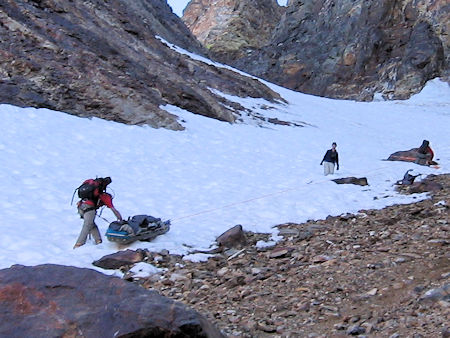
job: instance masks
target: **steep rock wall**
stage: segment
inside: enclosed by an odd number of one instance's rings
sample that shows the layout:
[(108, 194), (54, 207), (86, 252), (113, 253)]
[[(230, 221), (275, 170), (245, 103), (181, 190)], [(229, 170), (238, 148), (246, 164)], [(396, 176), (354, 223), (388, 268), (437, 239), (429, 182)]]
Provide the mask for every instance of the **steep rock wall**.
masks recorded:
[[(374, 93), (382, 93), (385, 98), (394, 99), (404, 99), (421, 90), (427, 81), (436, 77), (449, 78), (450, 22), (450, 3), (446, 0), (401, 0), (397, 1), (385, 0), (290, 0), (286, 11), (279, 21), (277, 17), (273, 17), (277, 24), (269, 40), (264, 46), (248, 45), (233, 53), (233, 60), (226, 60), (233, 66), (265, 79), (295, 90), (321, 96), (362, 100), (372, 100)], [(235, 8), (243, 11), (233, 15), (244, 17), (260, 14), (256, 11), (244, 11), (252, 1), (244, 0)], [(209, 36), (218, 24), (210, 20), (209, 24), (202, 22), (201, 36)], [(193, 0), (190, 4), (199, 3), (214, 7), (219, 3), (213, 0)], [(221, 29), (223, 36), (231, 32), (236, 35), (234, 27), (227, 28), (222, 25)], [(247, 36), (243, 30), (241, 40), (251, 39), (253, 35)], [(215, 50), (226, 49), (226, 47), (215, 46)], [(266, 15), (258, 20), (271, 20)], [(208, 12), (219, 11), (211, 7)], [(218, 59), (225, 59), (219, 55)]]
[(206, 52), (164, 0), (111, 0), (107, 1), (33, 0), (3, 0), (0, 4), (0, 103), (8, 103), (20, 106), (44, 107), (82, 116), (93, 116), (130, 124), (145, 124), (173, 129), (183, 129), (177, 117), (166, 112), (161, 106), (171, 104), (198, 114), (229, 122), (235, 121), (243, 108), (214, 93), (211, 89), (237, 96), (263, 97), (269, 100), (278, 99), (278, 95), (259, 82), (231, 71), (214, 67), (179, 53), (162, 42), (161, 38), (198, 54), (206, 54)]
[(273, 30), (278, 23), (284, 11), (284, 7), (279, 6), (276, 0), (248, 0), (244, 1), (236, 0), (191, 0), (184, 11), (182, 19), (197, 38), (201, 42), (206, 46), (214, 57), (220, 61), (230, 63), (234, 60), (246, 56), (248, 50), (254, 48), (261, 48), (269, 42)]

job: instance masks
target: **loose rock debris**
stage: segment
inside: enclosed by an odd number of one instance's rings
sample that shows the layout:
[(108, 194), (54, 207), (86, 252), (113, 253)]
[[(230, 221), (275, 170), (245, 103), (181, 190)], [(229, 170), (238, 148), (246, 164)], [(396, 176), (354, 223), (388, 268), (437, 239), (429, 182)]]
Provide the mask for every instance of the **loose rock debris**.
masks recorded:
[[(233, 337), (340, 337), (364, 335), (370, 337), (448, 337), (450, 321), (450, 262), (449, 237), (450, 175), (427, 177), (428, 182), (443, 187), (432, 191), (431, 198), (414, 204), (391, 206), (381, 210), (362, 210), (356, 214), (348, 214), (300, 224), (290, 223), (279, 225), (281, 240), (274, 247), (256, 248), (256, 242), (268, 239), (268, 234), (246, 233), (247, 243), (243, 250), (227, 250), (213, 256), (206, 262), (194, 263), (168, 253), (147, 253), (147, 261), (164, 269), (160, 274), (141, 279), (128, 278), (175, 300), (181, 301), (205, 315), (227, 335)], [(401, 187), (401, 193), (410, 193), (409, 188)]]

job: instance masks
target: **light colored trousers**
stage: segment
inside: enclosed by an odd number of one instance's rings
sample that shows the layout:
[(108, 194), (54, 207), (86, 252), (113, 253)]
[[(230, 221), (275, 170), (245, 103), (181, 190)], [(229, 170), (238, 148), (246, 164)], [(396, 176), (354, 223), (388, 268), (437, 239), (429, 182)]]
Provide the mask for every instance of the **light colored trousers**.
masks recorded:
[(101, 236), (98, 228), (94, 221), (96, 214), (96, 210), (94, 209), (86, 211), (83, 210), (86, 204), (82, 204), (79, 209), (79, 212), (82, 217), (84, 221), (82, 229), (76, 243), (83, 246), (86, 242), (87, 237), (90, 233), (94, 239), (96, 244), (101, 243)]
[(334, 174), (334, 168), (335, 164), (331, 162), (324, 161), (323, 164), (324, 170), (324, 174), (325, 176), (330, 174)]

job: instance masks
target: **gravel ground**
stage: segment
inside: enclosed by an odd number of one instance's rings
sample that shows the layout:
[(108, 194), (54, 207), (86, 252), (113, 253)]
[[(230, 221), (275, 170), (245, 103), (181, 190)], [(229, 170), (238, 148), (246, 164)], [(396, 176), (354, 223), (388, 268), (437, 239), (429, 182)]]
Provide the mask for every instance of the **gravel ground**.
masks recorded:
[(166, 253), (146, 253), (153, 264), (166, 269), (165, 273), (136, 281), (149, 289), (153, 289), (170, 298), (182, 302), (203, 314), (229, 337), (343, 337), (351, 335), (373, 337), (450, 337), (450, 265), (449, 238), (450, 174), (428, 177), (420, 186), (401, 187), (403, 194), (425, 189), (433, 190), (430, 199), (412, 204), (391, 206), (381, 210), (362, 210), (357, 214), (349, 214), (301, 224), (283, 224), (279, 226), (283, 239), (274, 247), (259, 249), (254, 245), (258, 240), (267, 238), (266, 234), (246, 233), (247, 244), (243, 247), (222, 251), (206, 262), (194, 263)]

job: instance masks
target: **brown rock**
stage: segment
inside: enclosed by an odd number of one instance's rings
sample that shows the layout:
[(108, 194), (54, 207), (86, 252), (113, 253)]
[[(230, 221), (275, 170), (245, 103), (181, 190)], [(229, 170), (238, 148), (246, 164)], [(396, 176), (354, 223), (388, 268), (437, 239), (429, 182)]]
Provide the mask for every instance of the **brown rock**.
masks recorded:
[(137, 285), (126, 282), (116, 277), (107, 276), (93, 270), (54, 265), (42, 265), (30, 267), (16, 265), (8, 269), (0, 270), (0, 306), (2, 310), (2, 320), (0, 324), (0, 337), (77, 337), (81, 335), (85, 337), (143, 337), (154, 336), (177, 337), (224, 337), (221, 333), (196, 312), (153, 291), (149, 291)]
[(281, 258), (285, 257), (293, 251), (293, 248), (283, 247), (279, 247), (281, 248), (276, 248), (270, 251), (268, 255), (269, 258)]
[(105, 269), (117, 269), (124, 266), (129, 267), (139, 262), (143, 261), (144, 257), (146, 257), (146, 253), (142, 250), (137, 250), (135, 251), (127, 249), (128, 250), (121, 251), (108, 255), (104, 256), (98, 260), (94, 261), (92, 264), (98, 267)]
[(243, 230), (242, 225), (236, 225), (225, 232), (216, 238), (216, 241), (220, 247), (231, 248), (237, 248), (246, 244), (247, 242), (245, 234)]

